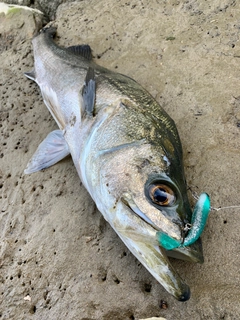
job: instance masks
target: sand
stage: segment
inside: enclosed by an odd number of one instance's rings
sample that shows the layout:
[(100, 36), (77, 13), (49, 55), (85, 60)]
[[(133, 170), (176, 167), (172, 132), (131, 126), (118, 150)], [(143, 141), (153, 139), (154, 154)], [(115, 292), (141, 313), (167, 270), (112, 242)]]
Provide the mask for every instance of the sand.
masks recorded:
[[(184, 303), (176, 301), (148, 272), (129, 251), (97, 210), (95, 205), (81, 183), (70, 156), (49, 169), (30, 175), (24, 175), (23, 171), (40, 142), (57, 126), (44, 105), (37, 85), (24, 77), (23, 72), (32, 70), (33, 64), (31, 38), (44, 23), (42, 15), (24, 10), (16, 10), (7, 15), (0, 13), (0, 128), (1, 132), (0, 147), (0, 319), (26, 320), (30, 319), (127, 320), (161, 317), (168, 319), (218, 319), (231, 320), (240, 318), (240, 235), (240, 207), (212, 211), (202, 237), (205, 261), (202, 265), (171, 259), (172, 263), (191, 288), (191, 299)], [(225, 0), (199, 1), (192, 0), (186, 1), (129, 1), (85, 0), (62, 4), (54, 15), (58, 28), (56, 41), (63, 46), (86, 43), (92, 47), (95, 60), (101, 65), (125, 74), (135, 79), (147, 89), (174, 119), (180, 134), (184, 152), (184, 162), (191, 203), (195, 203), (192, 193), (207, 192), (211, 197), (213, 207), (240, 206), (239, 164), (240, 152), (240, 4), (236, 1)]]

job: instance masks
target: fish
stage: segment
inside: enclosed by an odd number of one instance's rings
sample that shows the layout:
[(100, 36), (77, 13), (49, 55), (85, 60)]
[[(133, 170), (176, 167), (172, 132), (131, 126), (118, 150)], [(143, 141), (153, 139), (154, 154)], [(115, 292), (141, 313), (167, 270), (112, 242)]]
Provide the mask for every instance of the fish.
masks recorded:
[(70, 154), (79, 176), (98, 209), (128, 248), (162, 286), (179, 301), (187, 301), (190, 297), (190, 288), (172, 266), (169, 257), (195, 262), (203, 263), (203, 254), (200, 236), (205, 226), (210, 208), (210, 198), (206, 193), (202, 193), (192, 212), (187, 193), (187, 187), (184, 171), (182, 146), (175, 123), (149, 92), (134, 80), (129, 77), (104, 68), (94, 62), (92, 51), (89, 45), (78, 45), (65, 48), (58, 46), (53, 39), (57, 31), (54, 26), (44, 27), (32, 40), (34, 60), (34, 69), (24, 74), (38, 84), (45, 104), (59, 127), (48, 135), (39, 146), (23, 173), (29, 174), (52, 166)]

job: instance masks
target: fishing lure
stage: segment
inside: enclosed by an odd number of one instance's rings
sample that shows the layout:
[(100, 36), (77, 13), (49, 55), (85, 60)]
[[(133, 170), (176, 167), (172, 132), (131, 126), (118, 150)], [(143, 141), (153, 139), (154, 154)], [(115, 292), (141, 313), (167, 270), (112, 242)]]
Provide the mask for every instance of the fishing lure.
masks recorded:
[(157, 232), (157, 238), (161, 246), (167, 250), (171, 250), (182, 246), (188, 246), (192, 244), (199, 238), (203, 231), (207, 221), (207, 219), (209, 215), (210, 209), (210, 198), (208, 194), (206, 193), (202, 193), (199, 198), (196, 204), (192, 215), (191, 226), (188, 233), (183, 242), (180, 241), (175, 239), (160, 231)]

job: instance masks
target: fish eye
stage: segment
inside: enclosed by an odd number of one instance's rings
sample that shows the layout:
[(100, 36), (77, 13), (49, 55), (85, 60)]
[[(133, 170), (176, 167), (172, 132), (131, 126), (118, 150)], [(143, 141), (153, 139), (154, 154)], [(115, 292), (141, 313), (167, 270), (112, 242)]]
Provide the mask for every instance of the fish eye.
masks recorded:
[(162, 206), (166, 206), (173, 205), (176, 199), (176, 198), (173, 191), (169, 186), (162, 184), (151, 184), (149, 188), (149, 195), (152, 201), (156, 204)]

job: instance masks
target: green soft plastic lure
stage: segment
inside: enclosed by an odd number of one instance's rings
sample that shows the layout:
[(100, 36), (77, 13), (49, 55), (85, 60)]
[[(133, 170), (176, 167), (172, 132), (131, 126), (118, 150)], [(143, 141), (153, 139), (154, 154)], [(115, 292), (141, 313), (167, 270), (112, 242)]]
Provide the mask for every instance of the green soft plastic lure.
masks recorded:
[(177, 248), (181, 246), (188, 246), (192, 244), (199, 238), (203, 231), (206, 224), (207, 220), (210, 210), (210, 198), (208, 194), (206, 193), (202, 193), (199, 198), (195, 206), (192, 216), (191, 224), (191, 228), (188, 233), (183, 242), (183, 243), (180, 241), (175, 239), (160, 231), (157, 232), (157, 237), (159, 242), (161, 246), (167, 250), (171, 250)]

